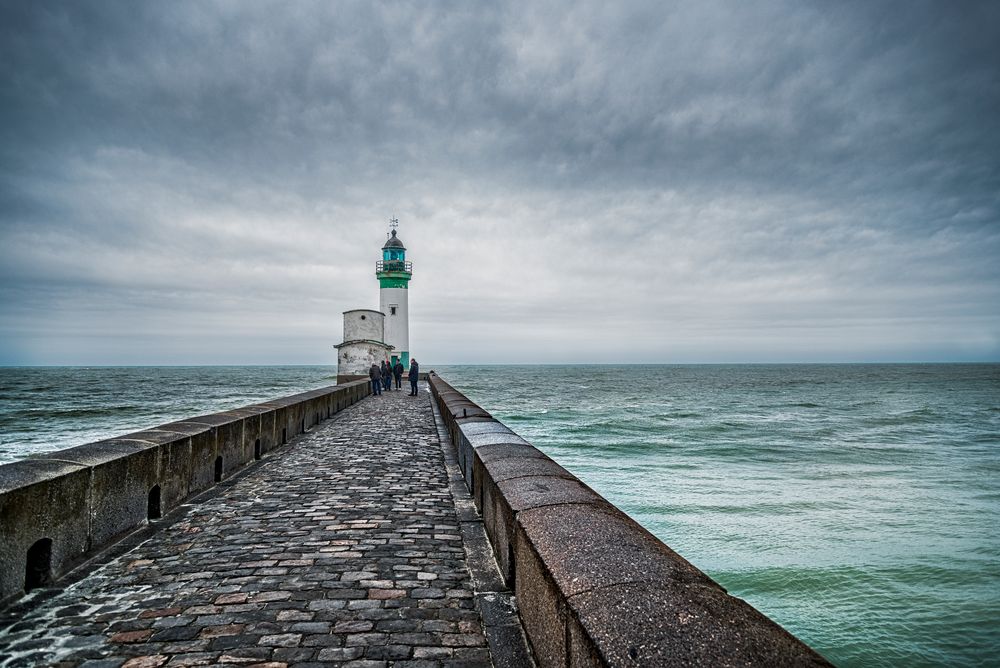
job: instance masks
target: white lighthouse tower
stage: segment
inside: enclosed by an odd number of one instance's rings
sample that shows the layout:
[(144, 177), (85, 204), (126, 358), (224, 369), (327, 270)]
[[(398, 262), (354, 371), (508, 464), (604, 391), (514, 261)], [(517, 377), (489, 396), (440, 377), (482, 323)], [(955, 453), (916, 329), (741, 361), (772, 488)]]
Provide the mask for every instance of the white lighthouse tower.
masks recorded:
[(408, 338), (408, 284), (412, 275), (412, 262), (406, 261), (405, 254), (406, 249), (397, 234), (398, 221), (394, 218), (390, 221), (391, 233), (382, 250), (382, 260), (377, 262), (376, 275), (380, 284), (380, 311), (385, 314), (384, 327), (384, 342), (392, 347), (391, 356), (393, 364), (398, 360), (407, 368), (410, 361)]

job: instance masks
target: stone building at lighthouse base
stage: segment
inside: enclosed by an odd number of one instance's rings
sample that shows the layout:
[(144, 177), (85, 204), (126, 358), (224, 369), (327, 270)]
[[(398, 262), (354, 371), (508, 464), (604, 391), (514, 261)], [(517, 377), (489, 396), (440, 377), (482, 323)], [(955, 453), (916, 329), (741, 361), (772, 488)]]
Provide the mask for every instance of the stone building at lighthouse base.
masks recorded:
[(389, 357), (394, 347), (384, 342), (385, 314), (379, 311), (368, 309), (356, 309), (343, 312), (344, 322), (344, 341), (334, 347), (338, 349), (338, 364), (337, 383), (341, 384), (355, 380), (368, 378), (369, 369), (373, 363), (377, 365)]

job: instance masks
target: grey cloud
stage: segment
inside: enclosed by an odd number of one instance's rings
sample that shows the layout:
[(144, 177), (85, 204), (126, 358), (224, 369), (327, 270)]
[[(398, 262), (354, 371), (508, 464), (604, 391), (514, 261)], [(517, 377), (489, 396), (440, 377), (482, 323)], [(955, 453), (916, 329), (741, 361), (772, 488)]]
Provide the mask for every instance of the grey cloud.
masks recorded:
[[(793, 328), (803, 358), (845, 358), (885, 354), (889, 337), (916, 337), (906, 356), (948, 357), (947, 331), (961, 359), (1000, 357), (1000, 232), (1000, 87), (996, 67), (1000, 12), (994, 3), (851, 3), (658, 3), (475, 4), (469, 3), (165, 3), (7, 4), (0, 8), (0, 311), (6, 362), (53, 359), (43, 351), (22, 354), (24, 337), (44, 331), (53, 347), (74, 345), (72, 358), (91, 363), (101, 335), (88, 336), (90, 349), (55, 331), (134, 331), (139, 341), (154, 335), (136, 323), (193, 322), (165, 356), (209, 358), (227, 331), (235, 339), (248, 322), (299, 322), (299, 333), (268, 329), (272, 347), (293, 354), (285, 340), (301, 335), (313, 342), (338, 338), (339, 311), (376, 301), (372, 269), (386, 217), (398, 214), (415, 264), (413, 341), (442, 361), (453, 361), (455, 330), (475, 340), (470, 356), (487, 350), (506, 361), (596, 356), (603, 340), (643, 336), (648, 350), (679, 361), (781, 357)], [(210, 322), (203, 315), (214, 309), (229, 315)]]

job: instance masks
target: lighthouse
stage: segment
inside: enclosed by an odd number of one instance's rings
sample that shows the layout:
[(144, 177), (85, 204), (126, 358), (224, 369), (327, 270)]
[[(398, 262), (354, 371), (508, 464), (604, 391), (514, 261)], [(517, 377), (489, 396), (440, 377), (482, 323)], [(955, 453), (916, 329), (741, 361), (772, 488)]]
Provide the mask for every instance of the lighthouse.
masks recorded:
[(405, 257), (406, 248), (398, 237), (396, 229), (398, 222), (395, 218), (390, 221), (391, 232), (388, 239), (382, 249), (382, 259), (376, 263), (376, 273), (380, 286), (380, 310), (384, 315), (384, 342), (391, 347), (391, 362), (401, 361), (404, 367), (408, 367), (410, 360), (408, 340), (408, 284), (412, 275), (412, 265)]

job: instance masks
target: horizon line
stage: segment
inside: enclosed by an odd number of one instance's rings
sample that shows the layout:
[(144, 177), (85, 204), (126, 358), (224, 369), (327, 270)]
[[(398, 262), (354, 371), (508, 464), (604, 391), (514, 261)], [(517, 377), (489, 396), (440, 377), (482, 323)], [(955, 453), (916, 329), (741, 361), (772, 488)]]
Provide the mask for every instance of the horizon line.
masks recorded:
[[(711, 362), (658, 362), (652, 363), (636, 362), (498, 362), (456, 363), (445, 362), (417, 363), (421, 366), (473, 367), (484, 366), (556, 366), (601, 367), (633, 366), (638, 367), (677, 366), (718, 366), (831, 365), (917, 365), (972, 364), (983, 365), (1000, 364), (1000, 359), (995, 360), (918, 360), (812, 361), (759, 361), (755, 362), (737, 361)], [(159, 364), (118, 364), (95, 363), (91, 364), (0, 364), (0, 369), (57, 368), (201, 368), (292, 367), (312, 368), (321, 367), (336, 369), (338, 365), (318, 363), (234, 363), (216, 364), (194, 363)]]

